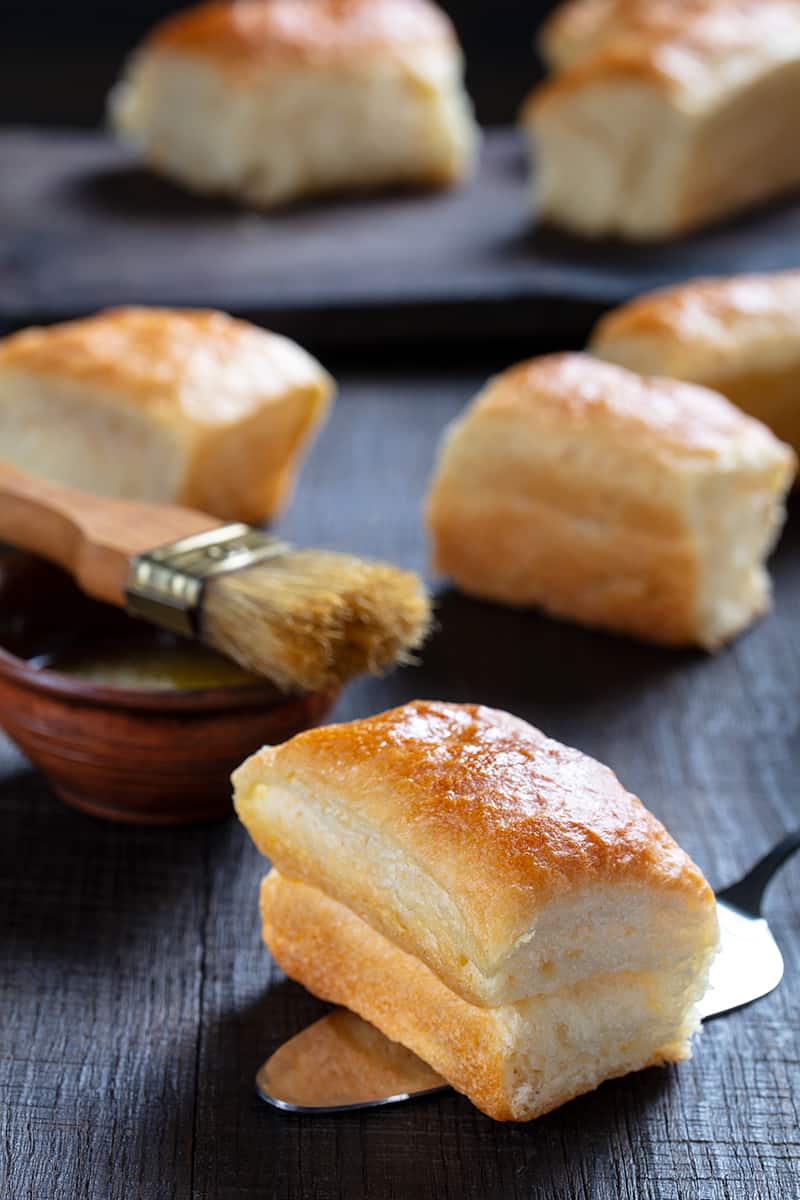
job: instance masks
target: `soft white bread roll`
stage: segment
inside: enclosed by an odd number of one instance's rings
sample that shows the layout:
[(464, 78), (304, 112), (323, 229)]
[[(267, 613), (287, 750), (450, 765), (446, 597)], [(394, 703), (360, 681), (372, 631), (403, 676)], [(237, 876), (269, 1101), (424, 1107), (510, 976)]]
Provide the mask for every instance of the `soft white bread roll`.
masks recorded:
[(188, 9), (161, 22), (132, 56), (123, 79), (111, 95), (111, 118), (120, 133), (135, 143), (151, 166), (197, 190), (226, 193), (265, 208), (309, 194), (399, 184), (448, 185), (468, 174), (473, 162), (478, 132), (462, 82), (463, 60), (450, 20), (429, 0), (224, 0)]
[(550, 613), (667, 644), (696, 644), (712, 649), (736, 634), (768, 607), (770, 590), (764, 563), (783, 521), (783, 500), (796, 468), (793, 452), (758, 422), (741, 413), (717, 393), (680, 381), (644, 377), (584, 355), (563, 353), (523, 362), (492, 380), (444, 437), (428, 501), (428, 523), (433, 538), (434, 565), (469, 593), (516, 605), (539, 605)]
[(766, 275), (749, 275), (694, 281), (645, 295), (605, 315), (594, 330), (589, 348), (594, 355), (636, 371), (691, 381), (716, 389), (744, 411), (764, 422), (776, 435), (800, 452), (800, 270)]
[(635, 239), (660, 238), (681, 233), (772, 197), (800, 183), (800, 156), (794, 151), (800, 136), (800, 5), (790, 0), (573, 0), (544, 27), (544, 53), (560, 70), (532, 93), (522, 112), (535, 158), (535, 204), (538, 215), (584, 235), (618, 235)]
[[(707, 19), (714, 13), (719, 12), (719, 19), (724, 20), (753, 6), (749, 0), (742, 4), (737, 0), (563, 0), (542, 23), (537, 36), (538, 49), (546, 65), (553, 71), (562, 70), (622, 40), (628, 43), (639, 41), (645, 51), (657, 39), (668, 38), (703, 17)], [(728, 33), (727, 25), (713, 31), (717, 39)]]
[(237, 812), (275, 868), (262, 887), (262, 915), (266, 944), (288, 974), (328, 1000), (344, 1004), (420, 1055), (487, 1113), (498, 1119), (529, 1120), (615, 1075), (687, 1056), (717, 939), (715, 901), (699, 870), (637, 799), (625, 790), (609, 769), (507, 714), (475, 705), (415, 702), (368, 719), (315, 730), (252, 756), (234, 775)]
[(272, 516), (287, 499), (306, 444), (326, 414), (334, 384), (312, 356), (287, 339), (215, 311), (125, 308), (45, 328), (30, 328), (0, 340), (0, 457), (36, 474), (103, 495), (192, 506), (224, 519), (258, 523)]

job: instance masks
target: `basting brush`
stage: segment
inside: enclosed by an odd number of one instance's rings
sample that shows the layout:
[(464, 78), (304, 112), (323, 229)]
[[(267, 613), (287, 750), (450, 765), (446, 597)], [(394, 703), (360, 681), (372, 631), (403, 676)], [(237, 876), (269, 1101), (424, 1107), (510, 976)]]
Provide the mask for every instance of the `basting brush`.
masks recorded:
[(378, 673), (410, 659), (430, 627), (430, 603), (419, 576), (391, 565), (328, 551), (296, 548), (246, 525), (223, 524), (208, 515), (182, 508), (103, 498), (36, 477), (0, 461), (0, 540), (41, 555), (68, 571), (85, 593), (184, 635), (197, 637), (254, 672), (268, 677), (283, 691), (311, 691), (338, 684), (364, 672)]

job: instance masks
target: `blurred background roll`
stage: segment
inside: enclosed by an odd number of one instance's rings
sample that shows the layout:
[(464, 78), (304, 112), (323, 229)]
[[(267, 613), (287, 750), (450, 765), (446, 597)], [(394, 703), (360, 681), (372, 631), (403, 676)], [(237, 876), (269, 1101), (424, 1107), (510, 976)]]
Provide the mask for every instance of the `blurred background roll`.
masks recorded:
[[(188, 5), (168, 0), (74, 0), (4, 0), (0, 10), (0, 121), (54, 125), (94, 125), (103, 120), (106, 96), (128, 52), (157, 20)], [(456, 26), (467, 57), (467, 83), (482, 124), (510, 123), (541, 69), (533, 49), (533, 33), (556, 0), (440, 0)]]

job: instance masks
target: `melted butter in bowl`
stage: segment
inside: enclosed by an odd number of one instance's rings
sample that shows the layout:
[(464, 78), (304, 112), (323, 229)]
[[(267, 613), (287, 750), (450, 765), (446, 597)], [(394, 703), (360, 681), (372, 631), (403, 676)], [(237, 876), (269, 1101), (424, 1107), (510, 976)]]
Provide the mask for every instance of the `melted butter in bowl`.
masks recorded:
[(0, 558), (0, 725), (35, 765), (45, 772), (55, 790), (68, 804), (99, 817), (147, 825), (188, 824), (226, 816), (231, 812), (230, 772), (260, 746), (282, 742), (325, 719), (338, 694), (336, 689), (301, 695), (283, 695), (269, 680), (248, 674), (233, 662), (195, 642), (158, 630), (83, 595), (65, 574), (30, 556), (11, 554)]
[(167, 635), (155, 634), (151, 637), (134, 637), (129, 640), (89, 639), (61, 650), (38, 656), (35, 662), (36, 667), (102, 686), (151, 691), (196, 691), (221, 688), (264, 687), (265, 680), (249, 673), (233, 661), (199, 644)]

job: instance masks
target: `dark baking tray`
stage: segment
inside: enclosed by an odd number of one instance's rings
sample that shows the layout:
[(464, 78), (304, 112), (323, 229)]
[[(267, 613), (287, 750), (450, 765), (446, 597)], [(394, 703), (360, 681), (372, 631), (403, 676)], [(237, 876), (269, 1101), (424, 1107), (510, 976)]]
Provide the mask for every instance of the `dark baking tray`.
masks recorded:
[(195, 197), (140, 168), (133, 154), (100, 132), (14, 129), (0, 132), (0, 325), (3, 329), (66, 317), (121, 303), (184, 304), (225, 308), (320, 345), (376, 343), (382, 339), (527, 337), (567, 342), (582, 339), (599, 312), (641, 291), (697, 275), (800, 266), (800, 201), (797, 197), (689, 238), (660, 245), (584, 242), (536, 225), (529, 216), (524, 148), (516, 130), (500, 130), (487, 134), (478, 178), (464, 188), (444, 193), (408, 193), (315, 202), (271, 214), (256, 214), (220, 200)]

